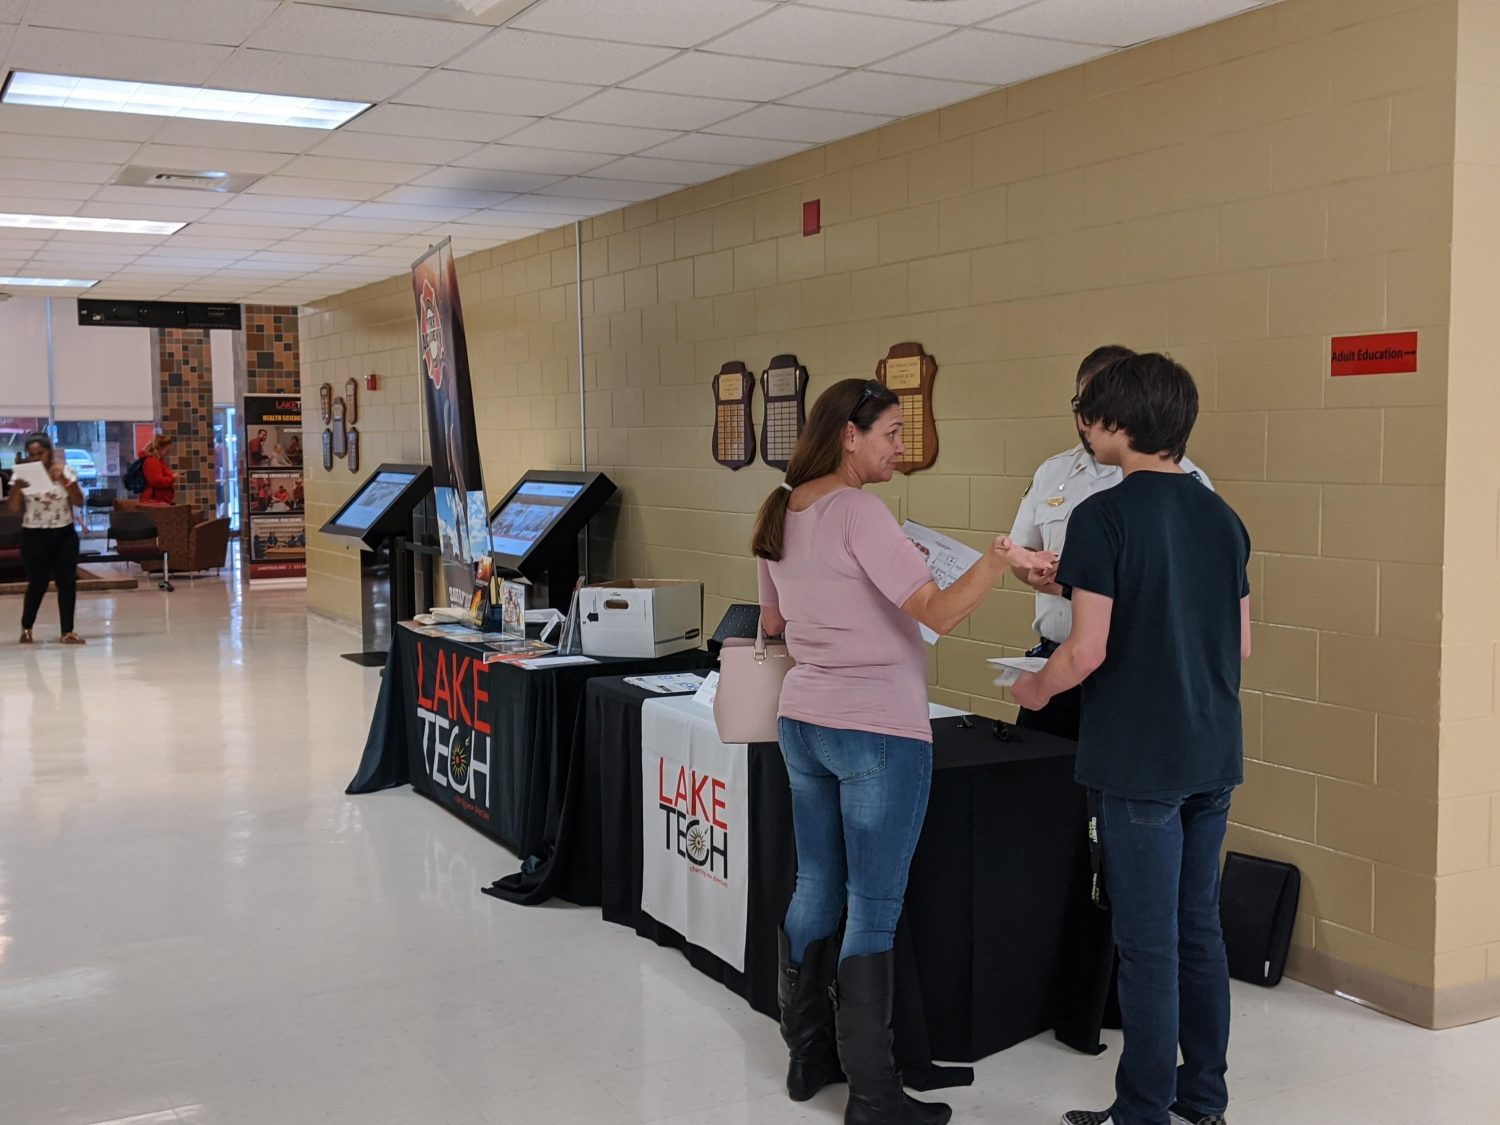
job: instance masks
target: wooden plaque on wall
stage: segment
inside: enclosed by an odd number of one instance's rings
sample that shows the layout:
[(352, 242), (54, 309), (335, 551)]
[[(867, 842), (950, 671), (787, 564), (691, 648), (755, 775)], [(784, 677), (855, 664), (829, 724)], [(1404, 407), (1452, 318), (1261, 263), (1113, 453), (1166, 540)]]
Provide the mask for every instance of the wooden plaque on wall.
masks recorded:
[(938, 451), (938, 436), (932, 406), (932, 389), (937, 369), (936, 361), (925, 352), (919, 343), (907, 342), (892, 346), (886, 358), (877, 363), (876, 378), (897, 396), (902, 408), (905, 457), (895, 468), (905, 474), (931, 467)]
[(319, 391), (320, 411), (322, 422), (325, 427), (331, 423), (332, 415), (332, 387), (330, 383), (325, 382), (320, 385)]
[(346, 406), (346, 425), (352, 426), (357, 422), (358, 414), (358, 384), (355, 379), (350, 378), (346, 380), (344, 397)]
[(326, 472), (331, 470), (333, 462), (332, 441), (332, 433), (330, 429), (325, 429), (322, 434), (322, 452), (323, 466)]
[(347, 463), (351, 473), (358, 473), (359, 459), (358, 432), (357, 428), (350, 426), (347, 431), (346, 437), (347, 455)]
[(762, 374), (763, 416), (761, 431), (761, 459), (768, 465), (786, 470), (798, 439), (805, 424), (805, 396), (809, 378), (807, 370), (799, 364), (795, 355), (786, 354), (775, 356)]
[(751, 463), (755, 457), (755, 438), (751, 413), (751, 401), (755, 387), (755, 377), (741, 361), (725, 362), (712, 382), (715, 404), (715, 423), (712, 437), (713, 457), (720, 464), (734, 470)]

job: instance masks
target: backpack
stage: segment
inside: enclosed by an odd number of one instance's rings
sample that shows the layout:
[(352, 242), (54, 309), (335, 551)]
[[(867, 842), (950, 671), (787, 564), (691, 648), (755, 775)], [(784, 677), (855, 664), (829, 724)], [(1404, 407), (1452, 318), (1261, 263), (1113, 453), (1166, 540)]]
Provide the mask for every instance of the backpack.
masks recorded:
[(147, 488), (148, 482), (144, 472), (144, 457), (135, 460), (128, 465), (122, 477), (122, 483), (125, 489), (132, 494), (139, 495)]

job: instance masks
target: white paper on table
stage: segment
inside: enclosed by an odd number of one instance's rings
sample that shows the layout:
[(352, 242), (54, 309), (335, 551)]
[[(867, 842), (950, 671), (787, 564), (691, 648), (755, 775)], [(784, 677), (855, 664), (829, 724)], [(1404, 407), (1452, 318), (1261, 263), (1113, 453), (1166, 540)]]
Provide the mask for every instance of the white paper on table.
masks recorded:
[(679, 694), (696, 693), (703, 683), (705, 676), (694, 673), (674, 673), (623, 678), (624, 682), (660, 694)]
[(999, 669), (1000, 674), (994, 682), (996, 687), (1010, 687), (1016, 682), (1022, 672), (1035, 674), (1040, 672), (1048, 662), (1045, 657), (1024, 657), (992, 658), (987, 662)]
[(719, 681), (720, 673), (716, 670), (709, 673), (702, 684), (692, 698), (693, 702), (697, 703), (707, 708), (712, 709)]
[[(940, 589), (947, 589), (974, 565), (981, 557), (981, 552), (958, 541), (908, 519), (902, 526), (902, 531), (917, 547), (926, 559), (930, 573)], [(920, 626), (924, 640), (930, 645), (935, 645), (940, 636), (924, 624)]]
[(559, 666), (589, 664), (598, 662), (591, 657), (581, 656), (563, 655), (561, 656), (547, 656), (514, 661), (518, 666), (531, 670), (540, 670)]

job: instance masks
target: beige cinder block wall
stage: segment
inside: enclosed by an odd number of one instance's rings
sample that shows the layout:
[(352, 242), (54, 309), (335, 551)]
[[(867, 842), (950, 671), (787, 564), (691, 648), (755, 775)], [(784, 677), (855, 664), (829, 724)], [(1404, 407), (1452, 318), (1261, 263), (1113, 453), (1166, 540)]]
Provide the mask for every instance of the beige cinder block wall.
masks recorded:
[(1500, 6), (1487, 0), (1462, 0), (1459, 6), (1449, 394), (1447, 429), (1439, 756), (1435, 790), (1438, 803), (1436, 942), (1436, 1019), (1450, 1024), (1500, 1012), (1500, 685), (1496, 646), (1500, 639), (1500, 568), (1496, 526), (1500, 481), (1492, 428), (1500, 413), (1500, 389), (1492, 342), (1500, 300), (1500, 224)]
[[(745, 549), (755, 509), (780, 476), (759, 464), (732, 474), (710, 461), (711, 375), (732, 358), (759, 370), (774, 353), (793, 352), (813, 371), (812, 397), (838, 377), (868, 377), (890, 344), (917, 339), (936, 357), (941, 452), (934, 468), (881, 489), (892, 509), (981, 545), (1008, 526), (1035, 465), (1074, 441), (1067, 406), (1077, 359), (1103, 341), (1170, 350), (1198, 377), (1204, 411), (1192, 450), (1252, 531), (1256, 655), (1246, 673), (1247, 784), (1237, 799), (1230, 846), (1298, 863), (1306, 877), (1291, 972), (1324, 987), (1345, 989), (1419, 1023), (1435, 1023), (1437, 994), (1476, 998), (1476, 949), (1498, 959), (1457, 882), (1451, 907), (1439, 913), (1439, 835), (1477, 864), (1479, 801), (1493, 813), (1489, 782), (1458, 815), (1439, 803), (1439, 725), (1461, 677), (1479, 680), (1443, 631), (1443, 552), (1453, 546), (1451, 464), (1453, 450), (1448, 405), (1449, 309), (1466, 265), (1453, 257), (1458, 0), (1286, 0), (1276, 6), (585, 222), (582, 245), (589, 460), (621, 485), (621, 501), (595, 551), (595, 572), (703, 579), (710, 622), (732, 601), (754, 599), (754, 569)], [(527, 467), (578, 464), (572, 232), (559, 231), (465, 259), (460, 269), (488, 482), (499, 491)], [(408, 283), (401, 279), (319, 302), (303, 319), (307, 391), (381, 364), (403, 382), (365, 449), (366, 466), (416, 446), (414, 324)], [(983, 658), (1029, 645), (1030, 592), (1006, 586), (934, 653), (932, 698), (997, 716), (1014, 710), (985, 674)], [(1421, 331), (1421, 370), (1412, 375), (1330, 380), (1327, 336), (1387, 328)], [(315, 610), (350, 619), (356, 610), (353, 557), (314, 541), (308, 599)], [(346, 469), (311, 474), (309, 521), (315, 526), (350, 490)], [(823, 234), (800, 236), (801, 204), (822, 200)], [(1489, 530), (1482, 564), (1495, 562), (1496, 486), (1487, 484)], [(1463, 944), (1460, 960), (1439, 946), (1439, 921)]]

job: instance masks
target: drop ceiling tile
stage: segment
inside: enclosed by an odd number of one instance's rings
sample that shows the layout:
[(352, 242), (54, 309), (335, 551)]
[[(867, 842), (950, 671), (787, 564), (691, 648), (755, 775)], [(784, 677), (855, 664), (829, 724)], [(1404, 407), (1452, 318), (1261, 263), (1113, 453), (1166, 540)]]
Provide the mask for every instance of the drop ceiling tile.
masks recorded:
[(577, 197), (559, 197), (530, 194), (519, 196), (499, 206), (480, 213), (499, 222), (513, 221), (522, 225), (536, 225), (535, 221), (516, 219), (506, 220), (506, 212), (514, 212), (520, 214), (552, 216), (554, 221), (549, 222), (549, 227), (559, 225), (558, 217), (583, 217), (595, 213), (592, 201)]
[(415, 181), (413, 186), (457, 190), (509, 194), (532, 191), (556, 182), (558, 177), (550, 174), (519, 172), (500, 169), (478, 169), (449, 167), (434, 170)]
[(380, 234), (405, 234), (412, 229), (411, 221), (343, 216), (328, 218), (314, 228), (320, 231), (324, 230)]
[(134, 141), (87, 141), (76, 136), (35, 136), (28, 133), (12, 133), (0, 132), (0, 175), (9, 175), (5, 164), (13, 157), (44, 160), (81, 160), (98, 163), (125, 163), (140, 145)]
[(236, 253), (217, 247), (208, 247), (200, 245), (183, 245), (174, 238), (167, 243), (143, 256), (141, 260), (156, 262), (168, 260), (189, 261), (234, 258)]
[(504, 211), (496, 210), (477, 212), (463, 222), (473, 221), (479, 225), (517, 226), (532, 231), (549, 230), (568, 225), (576, 218), (588, 218), (588, 212), (583, 209), (587, 201), (570, 201), (579, 204), (579, 209), (573, 214), (561, 214), (555, 211), (527, 210)]
[(533, 195), (561, 197), (565, 198), (614, 201), (620, 203), (638, 202), (665, 194), (663, 185), (645, 182), (587, 177), (574, 177), (558, 182)]
[(758, 164), (784, 157), (811, 147), (810, 143), (772, 140), (757, 138), (691, 133), (644, 151), (640, 155), (655, 158), (688, 160), (746, 165)]
[(14, 195), (4, 192), (5, 183), (0, 180), (0, 213), (55, 215), (69, 215), (76, 214), (83, 201), (46, 196), (40, 197), (34, 196)]
[(188, 49), (164, 49), (160, 39), (62, 30), (24, 26), (15, 33), (6, 61), (9, 68), (149, 82), (204, 84), (232, 54), (231, 48), (201, 45)]
[(514, 143), (534, 147), (627, 155), (647, 147), (664, 143), (679, 135), (667, 130), (570, 122), (548, 118), (515, 133), (508, 139)]
[(91, 198), (96, 202), (138, 203), (150, 206), (180, 206), (193, 209), (216, 208), (236, 197), (226, 193), (187, 189), (154, 188), (108, 185), (98, 189)]
[(1120, 47), (1174, 34), (1248, 10), (1258, 5), (1262, 0), (1131, 0), (1127, 3), (1101, 5), (1091, 0), (1048, 0), (984, 23), (984, 27), (1015, 33)]
[(448, 140), (374, 133), (340, 131), (334, 133), (310, 151), (312, 156), (395, 161), (429, 164), (447, 163), (474, 151), (477, 142), (461, 140)]
[(963, 30), (941, 40), (877, 64), (873, 70), (922, 76), (940, 75), (946, 78), (995, 85), (1007, 85), (1068, 67), (1108, 53), (1108, 48), (1010, 35), (984, 30)]
[(352, 120), (340, 131), (387, 133), (410, 137), (473, 141), (477, 143), (495, 141), (533, 122), (535, 118), (512, 114), (478, 112), (399, 104), (385, 104), (376, 106)]
[(510, 26), (530, 30), (583, 36), (614, 41), (681, 47), (693, 46), (764, 14), (769, 6), (752, 0), (609, 0), (604, 5), (594, 0), (543, 0), (512, 20)]
[(165, 206), (112, 202), (87, 202), (80, 207), (76, 214), (92, 217), (192, 223), (208, 213), (207, 208), (191, 209), (179, 205)]
[(781, 5), (759, 20), (710, 42), (707, 46), (712, 52), (815, 64), (851, 67), (862, 66), (932, 40), (948, 32), (947, 26), (789, 5)]
[(18, 23), (21, 19), (27, 6), (28, 0), (0, 0), (0, 23)]
[(210, 233), (195, 233), (190, 239), (183, 236), (190, 230), (199, 232), (204, 228), (194, 227), (173, 236), (169, 244), (175, 246), (199, 246), (207, 248), (214, 248), (228, 252), (233, 251), (249, 252), (275, 244), (277, 240), (271, 238), (225, 237)]
[(275, 51), (241, 49), (226, 63), (213, 72), (213, 85), (224, 88), (309, 97), (376, 102), (391, 96), (426, 73), (421, 67), (320, 57), (314, 66), (308, 56)]
[(281, 153), (156, 144), (147, 144), (139, 148), (130, 161), (132, 165), (179, 171), (219, 171), (250, 174), (267, 174), (287, 163), (290, 155)]
[[(191, 147), (244, 150), (259, 153), (281, 153), (290, 155), (306, 151), (328, 136), (327, 132), (313, 129), (226, 122), (217, 122), (181, 119), (167, 120), (152, 118), (156, 128), (150, 138), (152, 143)], [(89, 117), (107, 117), (118, 116), (112, 114), (77, 114)]]
[(754, 102), (619, 89), (608, 89), (556, 114), (561, 119), (618, 125), (626, 125), (689, 131), (707, 126), (754, 107)]
[(909, 0), (797, 0), (804, 6), (873, 15), (934, 22), (956, 26), (972, 25), (1034, 3), (1037, 0), (944, 0), (940, 2), (913, 2)]
[(777, 100), (789, 94), (834, 78), (843, 72), (842, 68), (713, 54), (690, 50), (622, 84), (629, 88), (694, 96), (744, 97), (762, 101)]
[(567, 107), (597, 91), (595, 86), (496, 76), (437, 69), (399, 95), (401, 103), (455, 109), (492, 108), (496, 111), (514, 115), (545, 116)]
[(21, 158), (8, 158), (0, 162), (0, 179), (35, 180), (59, 179), (82, 183), (103, 184), (113, 179), (118, 171), (118, 165), (68, 161)]
[(474, 208), (458, 207), (433, 207), (402, 204), (365, 203), (346, 212), (350, 217), (359, 218), (398, 220), (414, 220), (432, 223), (451, 221), (472, 212)]
[(660, 185), (683, 185), (699, 183), (729, 174), (739, 169), (740, 165), (704, 162), (658, 159), (642, 156), (629, 156), (595, 169), (599, 177), (638, 181)]
[(479, 41), (490, 30), (482, 26), (448, 20), (423, 19), (303, 4), (286, 5), (248, 40), (250, 47), (347, 59), (431, 67), (439, 65)]
[(289, 197), (275, 194), (268, 195), (240, 194), (220, 207), (220, 214), (234, 215), (250, 212), (278, 214), (288, 221), (310, 215), (334, 215), (348, 209), (354, 201), (330, 199)]
[(277, 9), (277, 0), (112, 0), (102, 4), (94, 0), (33, 0), (28, 14), (29, 25), (125, 36), (132, 35), (183, 42), (237, 46)]
[(526, 237), (546, 227), (529, 226), (524, 224), (496, 225), (490, 222), (482, 223), (471, 223), (466, 221), (452, 224), (441, 224), (423, 232), (423, 237), (430, 238), (455, 237), (489, 239), (495, 244)]
[[(67, 181), (34, 181), (5, 179), (0, 181), (0, 193), (9, 196), (23, 195), (35, 198), (46, 198), (60, 201), (89, 199), (98, 190), (97, 185)], [(15, 212), (15, 208), (0, 208), (0, 210)]]
[(3, 62), (8, 51), (11, 42), (17, 30), (15, 25), (0, 23), (0, 62)]
[(544, 34), (504, 27), (446, 65), (449, 69), (515, 77), (604, 85), (616, 84), (674, 55), (675, 48), (646, 46), (585, 38)]
[(534, 148), (501, 143), (476, 149), (453, 163), (459, 166), (556, 175), (567, 175), (587, 172), (615, 158), (610, 154)]
[(374, 201), (379, 203), (412, 204), (423, 206), (483, 208), (495, 205), (511, 197), (511, 193), (477, 191), (449, 188), (428, 187), (407, 185), (381, 195)]
[(0, 105), (0, 132), (56, 137), (76, 137), (93, 139), (143, 142), (162, 127), (163, 119), (144, 115), (83, 112), (61, 108), (12, 105)]
[(193, 230), (231, 235), (263, 236), (276, 239), (294, 236), (302, 229), (308, 216), (288, 213), (245, 212), (228, 212), (221, 210), (209, 215), (194, 225)]
[(818, 87), (793, 95), (785, 100), (789, 104), (821, 108), (881, 113), (899, 117), (926, 112), (975, 97), (988, 91), (990, 86), (925, 78), (860, 71), (851, 73)]
[(281, 171), (282, 175), (320, 179), (333, 179), (382, 184), (389, 186), (404, 183), (424, 173), (431, 165), (425, 164), (405, 163), (303, 155), (288, 162)]
[(714, 126), (713, 133), (769, 139), (823, 143), (857, 134), (890, 122), (894, 118), (890, 116), (776, 105), (766, 105)]
[(261, 178), (246, 194), (301, 197), (312, 199), (363, 201), (371, 199), (393, 185), (327, 180), (274, 175)]

